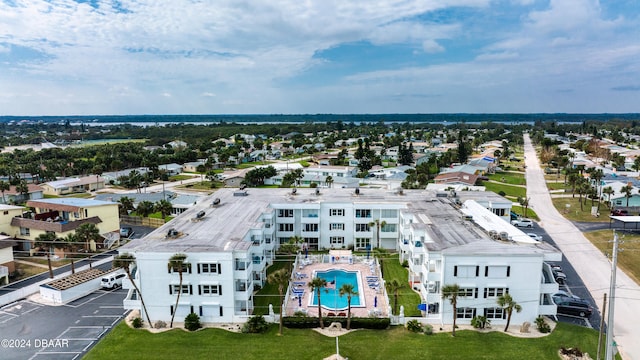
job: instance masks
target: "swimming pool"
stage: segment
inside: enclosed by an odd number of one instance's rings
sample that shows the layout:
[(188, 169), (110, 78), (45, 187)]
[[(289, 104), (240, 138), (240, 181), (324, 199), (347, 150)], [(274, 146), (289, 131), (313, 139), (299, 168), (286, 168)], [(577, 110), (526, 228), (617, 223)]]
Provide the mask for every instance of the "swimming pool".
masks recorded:
[[(339, 296), (339, 290), (343, 284), (352, 284), (354, 289), (360, 295), (352, 296), (351, 303), (351, 307), (364, 307), (364, 302), (363, 293), (360, 286), (360, 275), (359, 271), (349, 271), (338, 269), (330, 269), (332, 270), (318, 271), (314, 271), (314, 277), (320, 277), (327, 281), (328, 287), (321, 291), (321, 303), (322, 307), (331, 310), (346, 310), (348, 307), (347, 295)], [(317, 292), (314, 290), (310, 305), (317, 306)]]

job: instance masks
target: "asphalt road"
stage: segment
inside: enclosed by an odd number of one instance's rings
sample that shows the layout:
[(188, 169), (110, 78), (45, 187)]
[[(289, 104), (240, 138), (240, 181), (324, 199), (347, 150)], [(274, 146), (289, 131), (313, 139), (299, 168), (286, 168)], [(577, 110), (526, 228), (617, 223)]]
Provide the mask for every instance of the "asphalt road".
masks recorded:
[[(540, 224), (545, 230), (570, 263), (576, 274), (583, 280), (585, 288), (591, 295), (594, 301), (593, 305), (597, 306), (600, 310), (605, 292), (609, 294), (610, 301), (611, 263), (597, 248), (586, 239), (578, 227), (563, 217), (554, 207), (545, 182), (544, 175), (529, 136), (525, 134), (524, 141), (526, 164), (527, 195), (530, 199), (530, 207), (535, 210), (541, 219)], [(640, 314), (637, 310), (640, 306), (640, 287), (623, 272), (618, 269), (615, 293), (615, 304), (614, 339), (624, 360), (640, 359), (640, 344), (637, 340), (639, 334), (637, 329), (640, 322)]]
[(29, 300), (22, 300), (0, 308), (0, 358), (4, 360), (45, 359), (79, 359), (92, 347), (128, 313), (123, 308), (123, 301), (127, 291), (120, 289), (110, 291), (98, 290), (91, 294), (65, 305), (59, 306), (49, 306)]

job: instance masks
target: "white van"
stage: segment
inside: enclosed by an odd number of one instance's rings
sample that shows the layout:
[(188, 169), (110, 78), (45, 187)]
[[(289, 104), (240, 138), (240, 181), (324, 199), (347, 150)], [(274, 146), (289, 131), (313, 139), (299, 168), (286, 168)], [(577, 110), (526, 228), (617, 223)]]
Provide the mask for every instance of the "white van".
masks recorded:
[(108, 274), (101, 279), (101, 288), (108, 289), (113, 289), (117, 287), (121, 287), (123, 279), (126, 277), (126, 273), (121, 271), (119, 271)]

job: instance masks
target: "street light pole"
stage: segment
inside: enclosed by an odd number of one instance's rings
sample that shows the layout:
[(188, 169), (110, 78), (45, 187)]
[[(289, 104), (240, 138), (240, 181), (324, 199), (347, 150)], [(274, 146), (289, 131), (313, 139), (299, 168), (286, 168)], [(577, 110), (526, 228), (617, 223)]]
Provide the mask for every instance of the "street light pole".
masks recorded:
[(617, 263), (618, 243), (618, 239), (617, 234), (614, 229), (614, 240), (612, 258), (611, 279), (610, 283), (608, 316), (606, 338), (606, 353), (605, 360), (612, 360), (613, 358), (614, 342), (613, 338), (614, 320), (614, 310), (615, 296), (616, 276)]

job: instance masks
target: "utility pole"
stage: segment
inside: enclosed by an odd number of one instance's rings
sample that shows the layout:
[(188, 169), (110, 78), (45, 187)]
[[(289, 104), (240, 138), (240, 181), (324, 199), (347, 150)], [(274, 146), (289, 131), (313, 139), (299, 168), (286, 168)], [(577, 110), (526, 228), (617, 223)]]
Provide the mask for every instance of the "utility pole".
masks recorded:
[(613, 338), (614, 320), (614, 310), (615, 296), (616, 276), (617, 263), (618, 243), (618, 239), (617, 234), (614, 229), (614, 240), (612, 256), (612, 264), (611, 273), (610, 290), (609, 292), (610, 296), (608, 314), (607, 328), (606, 339), (606, 360), (613, 360), (613, 352), (614, 342)]
[(605, 324), (606, 309), (607, 299), (607, 295), (608, 294), (604, 293), (603, 306), (602, 305), (603, 312), (601, 316), (599, 331), (597, 354), (596, 360), (600, 360), (600, 356), (602, 347), (602, 340), (603, 332)]

